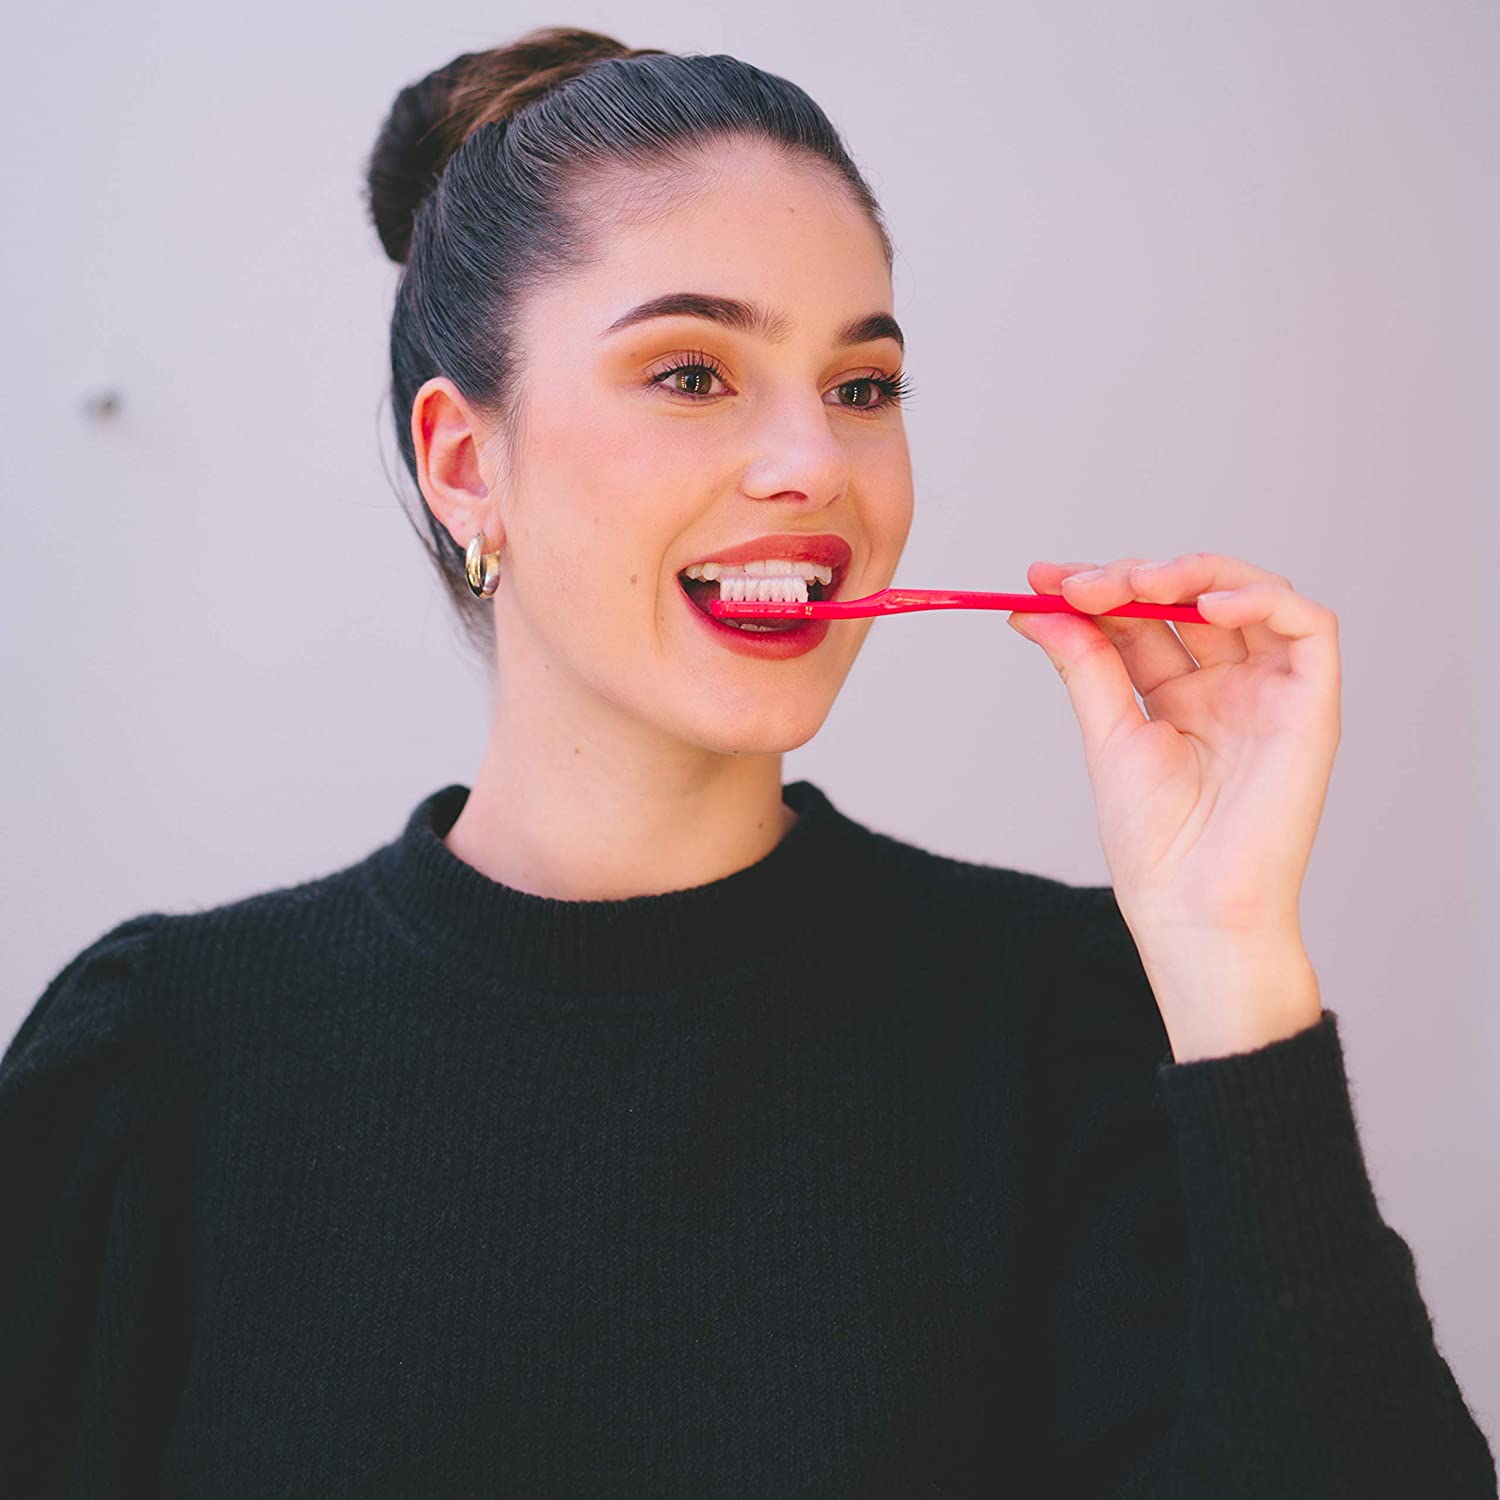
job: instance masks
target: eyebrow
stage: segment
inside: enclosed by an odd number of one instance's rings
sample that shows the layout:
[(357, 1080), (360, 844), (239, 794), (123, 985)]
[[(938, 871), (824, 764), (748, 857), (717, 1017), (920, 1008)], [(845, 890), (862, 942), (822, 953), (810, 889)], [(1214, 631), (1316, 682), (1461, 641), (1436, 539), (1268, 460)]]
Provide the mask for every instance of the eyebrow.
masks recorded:
[[(602, 331), (601, 338), (650, 319), (669, 316), (692, 316), (712, 321), (735, 331), (760, 337), (774, 343), (786, 342), (791, 326), (785, 317), (759, 304), (725, 296), (690, 292), (663, 294), (648, 300), (629, 310)], [(878, 312), (853, 319), (835, 332), (835, 344), (846, 346), (887, 338), (893, 339), (905, 354), (905, 337), (895, 318), (888, 313)]]

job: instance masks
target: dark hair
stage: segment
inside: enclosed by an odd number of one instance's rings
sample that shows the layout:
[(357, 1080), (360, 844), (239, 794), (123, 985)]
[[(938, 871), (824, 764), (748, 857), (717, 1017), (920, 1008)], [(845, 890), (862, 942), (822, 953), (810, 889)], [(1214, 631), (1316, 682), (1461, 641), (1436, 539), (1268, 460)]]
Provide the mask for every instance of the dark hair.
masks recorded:
[[(399, 91), (368, 161), (366, 194), (370, 214), (389, 258), (405, 266), (395, 297), (390, 331), (391, 403), (399, 447), (414, 483), (418, 473), (409, 422), (416, 391), (436, 374), (445, 376), (513, 442), (524, 381), (512, 332), (528, 292), (587, 265), (596, 254), (601, 228), (667, 213), (702, 181), (710, 145), (738, 135), (769, 144), (789, 161), (826, 163), (837, 174), (875, 227), (889, 268), (894, 252), (879, 206), (823, 110), (796, 84), (727, 55), (673, 54), (656, 49), (629, 49), (609, 36), (586, 30), (546, 26), (506, 46), (460, 56)], [(462, 550), (421, 499), (427, 537), (409, 509), (408, 518), (433, 559), (470, 642), (487, 661), (493, 658), (492, 611), (468, 590)], [(635, 170), (628, 195), (614, 190), (619, 168)]]

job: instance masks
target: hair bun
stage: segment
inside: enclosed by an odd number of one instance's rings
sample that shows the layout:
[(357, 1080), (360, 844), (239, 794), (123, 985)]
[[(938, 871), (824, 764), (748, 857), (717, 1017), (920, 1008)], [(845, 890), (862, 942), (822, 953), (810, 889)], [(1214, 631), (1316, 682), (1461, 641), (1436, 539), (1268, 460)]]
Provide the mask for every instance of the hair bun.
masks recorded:
[(499, 123), (600, 58), (665, 55), (660, 49), (631, 49), (608, 35), (576, 28), (546, 27), (533, 30), (509, 45), (459, 56), (399, 92), (381, 128), (368, 161), (366, 191), (369, 212), (388, 257), (405, 265), (418, 209), (437, 183), (450, 157), (471, 133), (486, 124)]
[(436, 182), (453, 149), (442, 126), (451, 113), (454, 89), (474, 54), (464, 54), (400, 90), (380, 130), (369, 158), (366, 176), (366, 194), (370, 214), (387, 255), (396, 263), (405, 264), (417, 210)]

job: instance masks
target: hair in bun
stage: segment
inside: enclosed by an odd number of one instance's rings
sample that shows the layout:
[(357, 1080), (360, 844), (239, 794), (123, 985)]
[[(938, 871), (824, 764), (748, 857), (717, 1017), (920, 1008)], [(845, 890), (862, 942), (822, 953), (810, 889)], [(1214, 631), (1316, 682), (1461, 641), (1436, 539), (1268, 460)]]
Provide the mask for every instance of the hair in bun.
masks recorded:
[[(689, 186), (712, 141), (744, 136), (830, 171), (871, 219), (890, 266), (894, 252), (878, 204), (824, 112), (798, 85), (732, 57), (629, 48), (609, 35), (575, 28), (545, 27), (498, 48), (462, 54), (398, 92), (369, 155), (365, 189), (369, 213), (386, 254), (403, 267), (390, 326), (391, 401), (398, 446), (415, 486), (418, 472), (410, 424), (415, 394), (433, 376), (447, 376), (475, 409), (494, 414), (509, 456), (517, 427), (522, 357), (512, 333), (527, 294), (585, 265), (611, 227), (668, 200), (674, 175)], [(470, 642), (485, 665), (493, 663), (493, 612), (467, 588), (463, 550), (422, 500), (407, 515), (431, 556)], [(633, 195), (590, 190), (613, 180), (643, 182), (661, 191)]]
[(406, 263), (415, 216), (448, 161), (467, 136), (484, 124), (499, 124), (599, 58), (668, 55), (658, 49), (633, 50), (603, 33), (571, 28), (551, 27), (536, 29), (509, 46), (463, 54), (400, 91), (378, 135), (367, 169), (367, 202), (386, 254), (396, 263)]
[(377, 138), (369, 160), (366, 191), (369, 210), (384, 249), (391, 260), (404, 265), (408, 254), (413, 224), (420, 204), (435, 184), (453, 149), (442, 126), (450, 118), (454, 87), (473, 54), (465, 54), (400, 90)]

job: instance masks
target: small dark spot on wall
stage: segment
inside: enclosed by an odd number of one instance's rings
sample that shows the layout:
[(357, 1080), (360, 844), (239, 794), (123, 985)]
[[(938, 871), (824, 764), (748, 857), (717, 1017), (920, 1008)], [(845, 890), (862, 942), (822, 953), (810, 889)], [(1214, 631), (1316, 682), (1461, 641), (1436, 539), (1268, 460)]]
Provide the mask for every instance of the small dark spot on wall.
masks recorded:
[(80, 403), (83, 414), (89, 419), (97, 421), (105, 421), (114, 417), (119, 413), (122, 402), (121, 393), (115, 389), (106, 389), (90, 394)]

